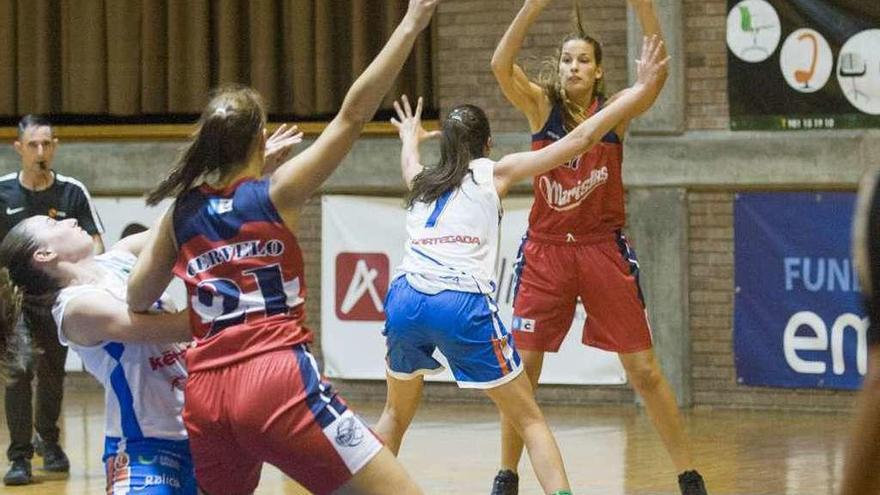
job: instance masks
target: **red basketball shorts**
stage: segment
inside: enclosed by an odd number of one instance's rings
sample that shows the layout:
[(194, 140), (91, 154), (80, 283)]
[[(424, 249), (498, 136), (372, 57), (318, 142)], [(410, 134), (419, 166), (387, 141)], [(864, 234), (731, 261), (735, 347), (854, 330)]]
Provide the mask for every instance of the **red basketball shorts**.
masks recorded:
[(619, 353), (632, 353), (652, 348), (651, 330), (647, 319), (644, 300), (638, 280), (638, 263), (635, 254), (622, 234), (616, 233), (596, 242), (584, 243), (565, 243), (536, 241), (532, 238), (524, 239), (517, 264), (518, 284), (514, 302), (513, 333), (516, 346), (522, 350), (557, 352), (572, 323), (578, 298), (583, 302), (587, 317), (583, 329), (582, 342), (587, 345)]
[(270, 352), (224, 367), (192, 373), (188, 378), (183, 416), (189, 435), (198, 486), (211, 495), (220, 494), (235, 495), (252, 493), (257, 487), (263, 462), (271, 463), (316, 495), (331, 493), (343, 485), (381, 450), (382, 444), (364, 422), (350, 410), (327, 382), (321, 380), (315, 361), (304, 344), (287, 349)]

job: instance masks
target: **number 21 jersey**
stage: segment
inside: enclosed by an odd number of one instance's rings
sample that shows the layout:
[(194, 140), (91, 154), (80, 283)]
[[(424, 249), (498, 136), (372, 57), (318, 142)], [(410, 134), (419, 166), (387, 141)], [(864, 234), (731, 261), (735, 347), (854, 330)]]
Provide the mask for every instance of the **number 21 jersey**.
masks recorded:
[(179, 252), (174, 272), (186, 285), (190, 311), (190, 320), (197, 343), (187, 356), (187, 364), (190, 372), (225, 366), (262, 353), (311, 341), (311, 333), (304, 325), (304, 303), (305, 293), (302, 254), (295, 236), (289, 231), (269, 198), (269, 180), (244, 179), (220, 191), (204, 185), (189, 191), (178, 199), (173, 211), (173, 225)]

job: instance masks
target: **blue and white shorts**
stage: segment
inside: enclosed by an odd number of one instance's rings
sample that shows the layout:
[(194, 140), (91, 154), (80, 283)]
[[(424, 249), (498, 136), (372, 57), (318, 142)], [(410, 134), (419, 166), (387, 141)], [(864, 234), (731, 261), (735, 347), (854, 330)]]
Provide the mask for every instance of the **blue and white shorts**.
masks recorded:
[(188, 440), (177, 441), (148, 438), (135, 440), (106, 437), (104, 460), (106, 471), (106, 494), (119, 495), (136, 493), (147, 495), (196, 495), (197, 487)]
[(411, 287), (403, 275), (392, 281), (385, 303), (386, 323), (384, 333), (387, 346), (386, 364), (388, 372), (392, 377), (405, 380), (442, 371), (443, 365), (432, 356), (437, 348), (445, 357), (459, 386), (463, 388), (493, 388), (509, 382), (522, 371), (522, 363), (511, 336), (497, 315), (497, 307), (488, 295), (448, 290), (435, 294), (422, 293)]

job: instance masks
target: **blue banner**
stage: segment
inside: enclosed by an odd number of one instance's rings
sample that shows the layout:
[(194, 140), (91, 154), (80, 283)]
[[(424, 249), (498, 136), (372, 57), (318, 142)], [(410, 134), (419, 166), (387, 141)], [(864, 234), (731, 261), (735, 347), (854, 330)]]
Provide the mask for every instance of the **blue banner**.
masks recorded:
[(734, 347), (737, 376), (740, 384), (797, 388), (823, 388), (856, 389), (860, 387), (867, 363), (866, 314), (861, 305), (858, 283), (850, 252), (851, 226), (855, 197), (854, 193), (743, 193), (736, 196), (734, 210), (735, 266)]

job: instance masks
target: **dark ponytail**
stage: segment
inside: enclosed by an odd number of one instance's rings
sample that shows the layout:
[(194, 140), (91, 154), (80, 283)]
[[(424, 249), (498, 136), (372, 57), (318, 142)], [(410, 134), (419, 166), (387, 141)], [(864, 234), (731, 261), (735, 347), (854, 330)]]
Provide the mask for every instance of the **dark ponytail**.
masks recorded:
[(8, 269), (3, 266), (0, 270), (0, 358), (0, 362), (7, 357), (7, 351), (14, 329), (19, 317), (23, 298), (20, 289), (13, 283)]
[[(602, 47), (598, 40), (589, 35), (584, 27), (583, 18), (578, 0), (573, 0), (573, 8), (572, 31), (564, 37), (556, 51), (554, 58), (545, 59), (537, 79), (538, 84), (542, 87), (553, 105), (561, 105), (563, 109), (564, 123), (566, 130), (570, 131), (586, 119), (588, 108), (583, 108), (567, 98), (561, 81), (559, 77), (559, 66), (562, 53), (562, 49), (567, 42), (575, 40), (585, 41), (593, 47), (596, 66), (601, 66), (603, 59)], [(603, 98), (605, 89), (604, 78), (596, 79), (590, 101), (594, 98)]]
[(196, 181), (213, 172), (218, 172), (222, 177), (245, 165), (254, 151), (266, 121), (265, 111), (259, 94), (251, 88), (240, 86), (227, 86), (217, 90), (201, 116), (192, 141), (182, 152), (175, 165), (164, 180), (148, 194), (147, 205), (155, 205), (167, 197), (176, 197), (191, 188)]
[(10, 338), (23, 307), (35, 307), (51, 308), (60, 289), (59, 283), (52, 277), (34, 266), (33, 258), (40, 246), (26, 227), (28, 222), (24, 221), (12, 228), (0, 244), (0, 346), (4, 356)]
[(426, 167), (413, 179), (412, 188), (405, 197), (405, 203), (408, 209), (416, 202), (431, 203), (449, 190), (458, 187), (466, 175), (470, 173), (469, 165), (472, 160), (485, 156), (485, 149), (491, 134), (488, 120), (482, 109), (473, 105), (462, 105), (453, 109), (443, 121), (439, 164), (431, 167)]

